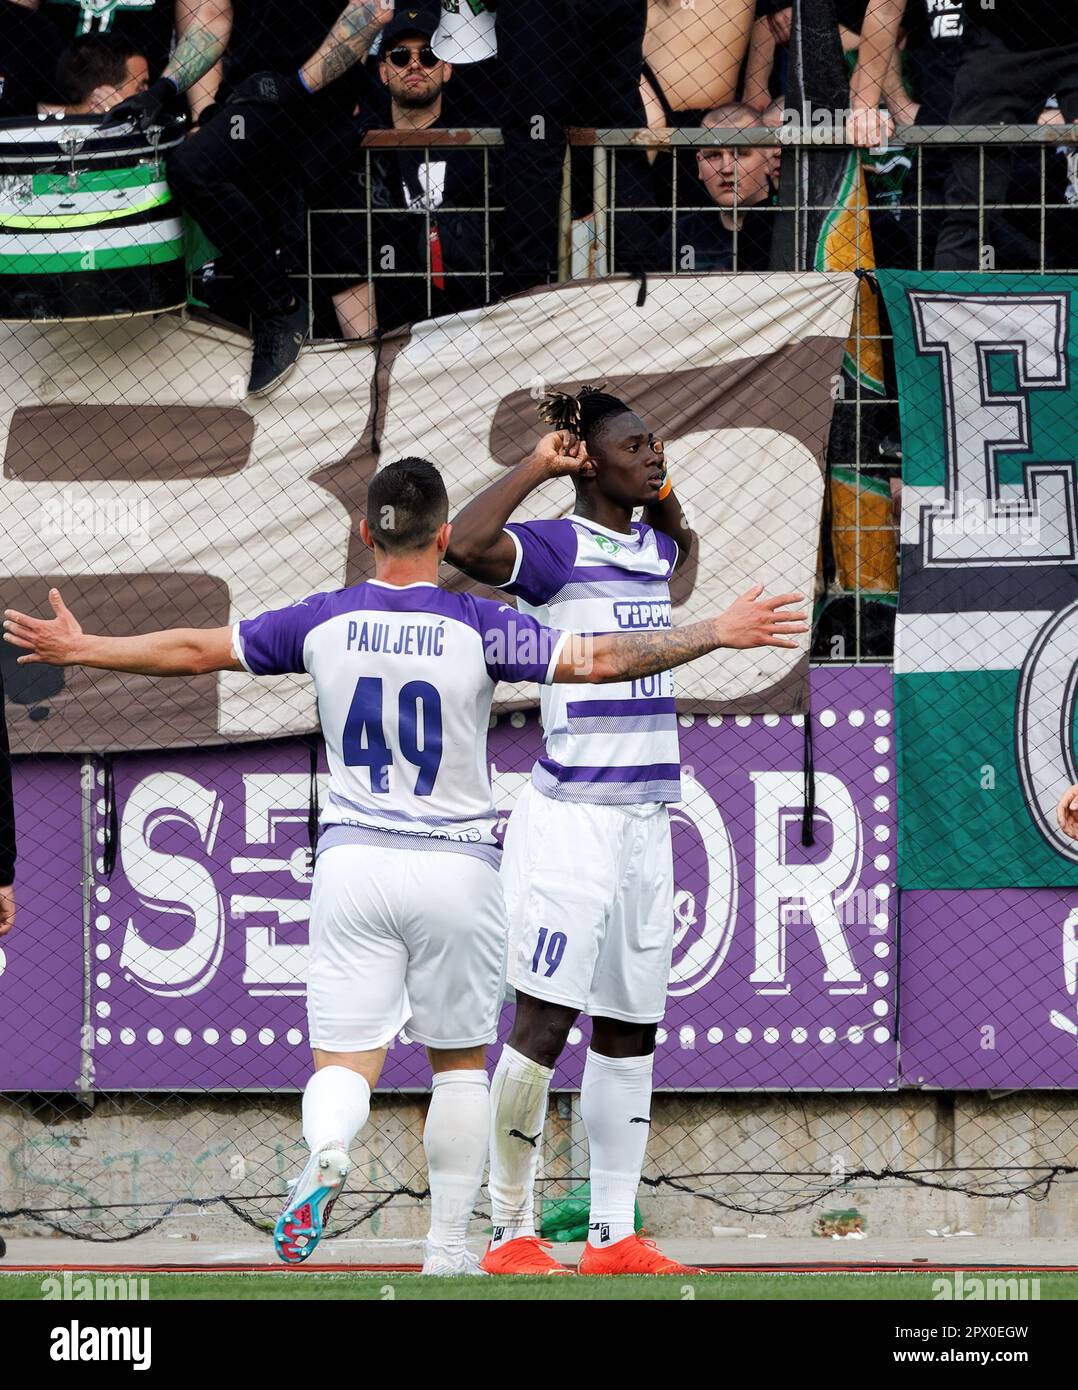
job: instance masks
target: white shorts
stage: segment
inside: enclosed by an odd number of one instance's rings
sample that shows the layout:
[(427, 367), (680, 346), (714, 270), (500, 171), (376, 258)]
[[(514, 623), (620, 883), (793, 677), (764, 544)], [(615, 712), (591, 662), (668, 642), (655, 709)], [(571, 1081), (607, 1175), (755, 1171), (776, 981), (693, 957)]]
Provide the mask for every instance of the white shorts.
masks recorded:
[(553, 801), (529, 785), (518, 799), (508, 823), (501, 869), (510, 924), (509, 980), (516, 990), (545, 1001), (564, 1005), (590, 1015), (640, 1023), (656, 1023), (664, 1017), (673, 943), (673, 873), (670, 822), (665, 805), (644, 816), (628, 808)]
[(318, 852), (311, 902), (309, 975), (307, 992), (309, 1037), (312, 1048), (337, 1052), (372, 1051), (387, 1045), (402, 1029), (415, 1041), (439, 1049), (468, 1048), (494, 1042), (503, 999), (507, 940), (504, 902), (498, 870), (486, 861), (463, 852), (346, 844)]

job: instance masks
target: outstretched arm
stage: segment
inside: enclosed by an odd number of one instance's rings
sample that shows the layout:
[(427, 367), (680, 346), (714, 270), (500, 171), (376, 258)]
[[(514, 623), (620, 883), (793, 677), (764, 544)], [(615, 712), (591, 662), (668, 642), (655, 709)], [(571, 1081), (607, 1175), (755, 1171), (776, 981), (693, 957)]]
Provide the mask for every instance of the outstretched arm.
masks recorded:
[(555, 683), (605, 683), (635, 679), (679, 666), (721, 647), (744, 649), (765, 646), (795, 649), (800, 645), (791, 638), (809, 631), (804, 611), (790, 610), (789, 605), (802, 599), (801, 594), (788, 594), (765, 600), (761, 599), (763, 586), (756, 585), (735, 601), (730, 608), (718, 617), (672, 629), (628, 634), (601, 634), (565, 643), (552, 677)]
[(470, 501), (453, 519), (450, 543), (446, 558), (469, 577), (496, 586), (508, 583), (516, 558), (515, 544), (503, 528), (526, 497), (549, 478), (572, 475), (589, 469), (594, 471), (594, 464), (587, 459), (583, 444), (570, 434), (555, 431), (544, 436), (524, 461), (504, 474)]
[(309, 91), (316, 91), (328, 85), (366, 55), (379, 31), (388, 23), (393, 14), (392, 0), (350, 0), (329, 33), (317, 50), (300, 69), (300, 78)]
[(58, 589), (49, 591), (49, 601), (56, 617), (40, 620), (13, 610), (5, 610), (4, 640), (28, 654), (18, 657), (18, 664), (41, 663), (64, 666), (79, 665), (152, 676), (187, 676), (243, 668), (232, 652), (231, 628), (165, 630), (138, 636), (109, 637), (86, 634), (64, 603)]

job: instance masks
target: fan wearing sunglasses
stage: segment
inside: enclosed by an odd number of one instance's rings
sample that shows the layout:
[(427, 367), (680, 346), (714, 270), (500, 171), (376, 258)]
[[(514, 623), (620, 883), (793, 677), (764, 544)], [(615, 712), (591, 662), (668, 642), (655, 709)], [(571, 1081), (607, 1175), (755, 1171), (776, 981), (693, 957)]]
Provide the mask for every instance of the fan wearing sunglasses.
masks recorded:
[[(468, 149), (449, 151), (436, 147), (371, 151), (369, 169), (375, 253), (371, 258), (373, 281), (369, 287), (370, 332), (376, 326), (384, 331), (429, 318), (459, 312), (486, 302), (484, 215), (485, 182), (483, 152)], [(494, 123), (493, 118), (460, 119), (474, 97), (465, 92), (463, 107), (456, 77), (451, 88), (446, 86), (455, 69), (436, 55), (432, 40), (442, 15), (439, 6), (423, 0), (414, 8), (398, 6), (394, 19), (385, 31), (377, 55), (377, 81), (386, 100), (378, 124), (401, 132)]]
[(441, 113), (443, 89), (452, 72), (452, 66), (439, 60), (431, 46), (430, 22), (421, 26), (422, 14), (416, 11), (405, 11), (397, 16), (384, 35), (379, 67), (381, 80), (388, 90), (391, 100), (393, 128), (425, 128), (437, 122)]

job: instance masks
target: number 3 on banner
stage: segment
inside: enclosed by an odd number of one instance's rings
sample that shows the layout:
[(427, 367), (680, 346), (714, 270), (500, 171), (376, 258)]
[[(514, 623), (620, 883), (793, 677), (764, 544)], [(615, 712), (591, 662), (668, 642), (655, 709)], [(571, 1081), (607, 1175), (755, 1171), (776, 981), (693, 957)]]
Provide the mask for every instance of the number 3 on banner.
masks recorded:
[[(440, 695), (434, 686), (424, 681), (410, 681), (400, 689), (398, 701), (398, 730), (401, 756), (420, 770), (414, 790), (416, 796), (429, 796), (433, 789), (442, 756), (442, 729)], [(389, 769), (394, 759), (383, 732), (383, 683), (380, 678), (364, 677), (358, 680), (345, 725), (341, 742), (345, 765), (369, 767), (372, 793), (384, 794), (389, 792)], [(422, 712), (422, 746), (418, 736), (420, 708)]]
[(544, 973), (547, 978), (553, 975), (560, 964), (563, 957), (567, 939), (565, 932), (550, 932), (548, 940), (548, 928), (544, 927), (539, 930), (537, 944), (531, 966), (532, 973), (538, 973), (541, 963), (548, 967)]

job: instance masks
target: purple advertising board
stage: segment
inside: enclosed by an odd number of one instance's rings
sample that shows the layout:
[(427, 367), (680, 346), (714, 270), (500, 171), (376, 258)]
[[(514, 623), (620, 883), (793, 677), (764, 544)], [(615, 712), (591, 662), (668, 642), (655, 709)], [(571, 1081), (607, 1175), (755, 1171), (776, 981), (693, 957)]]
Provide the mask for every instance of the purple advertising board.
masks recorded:
[[(114, 762), (119, 855), (112, 876), (105, 874), (106, 805), (101, 767), (87, 800), (93, 856), (89, 919), (83, 909), (80, 768), (73, 758), (16, 759), (15, 782), (19, 848), (17, 928), (0, 945), (0, 1090), (287, 1089), (302, 1086), (309, 1069), (304, 1000), (308, 918), (307, 835), (310, 750), (300, 740), (193, 752), (132, 754)], [(816, 814), (811, 845), (802, 844), (804, 727), (799, 716), (681, 716), (684, 801), (672, 810), (675, 877), (673, 973), (656, 1055), (656, 1082), (666, 1089), (893, 1089), (896, 1085), (895, 805), (890, 672), (885, 668), (820, 668), (812, 676)], [(960, 1089), (1078, 1086), (1078, 894), (1073, 890), (910, 891), (902, 895), (901, 1084)], [(540, 745), (535, 716), (501, 717), (490, 736), (490, 768), (504, 825)], [(385, 1085), (423, 1088), (428, 1080), (422, 1049), (401, 1036), (390, 1049)], [(579, 1085), (589, 1024), (582, 1019), (555, 1078), (561, 1088)]]
[[(656, 1057), (656, 1084), (666, 1088), (890, 1088), (897, 1084), (894, 1032), (894, 766), (890, 673), (886, 668), (817, 669), (812, 676), (816, 808), (813, 845), (802, 846), (804, 731), (802, 716), (681, 716), (685, 800), (673, 811), (676, 891), (674, 970)], [(91, 995), (95, 1084), (101, 1089), (276, 1089), (302, 1086), (309, 1069), (304, 1002), (309, 884), (306, 876), (309, 752), (300, 741), (194, 752), (129, 755), (114, 763), (120, 851), (110, 880), (104, 874), (105, 804), (95, 795)], [(537, 720), (503, 715), (489, 736), (496, 804), (507, 817), (541, 745)], [(389, 1052), (383, 1085), (422, 1088), (428, 1080), (423, 1049), (401, 1037)], [(573, 1033), (555, 1085), (578, 1086), (587, 1043), (587, 1020)]]
[(897, 1085), (895, 1030), (896, 967), (894, 866), (895, 820), (893, 710), (889, 669), (820, 669), (811, 673), (812, 735), (815, 772), (814, 844), (803, 845), (805, 731), (801, 716), (697, 717), (682, 732), (683, 802), (673, 811), (675, 874), (675, 957), (663, 1035), (656, 1056), (656, 1084), (672, 1088), (804, 1089), (893, 1088)]
[(901, 1033), (904, 1083), (949, 1089), (1078, 1088), (1078, 889), (1043, 889), (907, 891), (902, 894)]
[(82, 877), (80, 767), (77, 758), (14, 759), (13, 778), (17, 835), (15, 928), (0, 941), (0, 1090), (74, 1091), (90, 1079), (83, 1074), (84, 936)]

